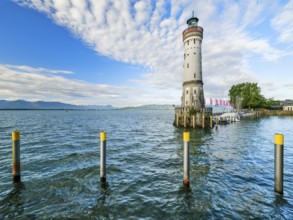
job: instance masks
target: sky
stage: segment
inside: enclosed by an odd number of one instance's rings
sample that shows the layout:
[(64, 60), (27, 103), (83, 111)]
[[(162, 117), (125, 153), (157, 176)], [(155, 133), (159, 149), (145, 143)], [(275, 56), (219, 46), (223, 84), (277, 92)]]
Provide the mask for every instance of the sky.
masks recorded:
[(278, 100), (293, 99), (293, 0), (183, 0), (179, 1), (175, 0), (66, 0), (0, 0), (0, 99), (11, 100), (22, 99), (32, 101), (58, 101), (71, 104), (84, 105), (112, 105), (116, 107), (137, 106), (151, 104), (171, 104), (180, 105), (182, 92), (184, 51), (182, 40), (182, 33), (187, 27), (186, 21), (192, 16), (192, 10), (199, 21), (198, 25), (204, 28), (202, 47), (202, 56), (204, 92), (206, 98), (227, 99), (229, 90), (232, 85), (245, 82), (256, 82), (261, 89), (261, 93), (267, 98)]

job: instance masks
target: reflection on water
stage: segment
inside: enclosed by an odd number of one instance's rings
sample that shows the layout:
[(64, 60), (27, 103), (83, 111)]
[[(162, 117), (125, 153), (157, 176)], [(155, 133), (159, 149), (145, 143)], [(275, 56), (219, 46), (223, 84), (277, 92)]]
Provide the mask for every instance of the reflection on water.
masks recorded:
[(4, 216), (1, 216), (3, 213), (7, 213), (8, 214), (4, 217), (11, 219), (24, 214), (24, 204), (25, 200), (22, 192), (25, 191), (25, 185), (22, 183), (14, 183), (12, 184), (13, 188), (7, 195), (4, 199), (0, 201), (1, 212), (0, 217), (2, 218)]
[[(108, 219), (135, 219), (139, 218), (156, 219), (164, 218), (179, 219), (247, 219), (251, 218), (268, 219), (293, 219), (293, 172), (293, 146), (293, 117), (270, 117), (244, 120), (238, 123), (220, 126), (217, 130), (192, 130), (190, 146), (190, 188), (183, 187), (183, 149), (182, 134), (185, 129), (172, 127), (174, 116), (173, 111), (112, 110), (102, 111), (0, 111), (0, 135), (1, 139), (0, 150), (0, 219), (77, 218)], [(273, 139), (274, 133), (283, 133), (285, 137), (284, 195), (280, 196), (274, 193), (274, 154)], [(18, 129), (21, 131), (22, 185), (13, 185), (11, 179), (11, 132)], [(107, 184), (101, 185), (99, 178), (99, 134), (102, 130), (107, 132)]]

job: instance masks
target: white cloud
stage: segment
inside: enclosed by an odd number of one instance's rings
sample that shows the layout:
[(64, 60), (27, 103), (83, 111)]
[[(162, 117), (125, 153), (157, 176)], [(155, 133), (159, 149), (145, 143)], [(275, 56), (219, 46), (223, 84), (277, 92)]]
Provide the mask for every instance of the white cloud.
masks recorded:
[[(199, 0), (195, 2), (190, 0), (178, 1), (174, 0), (164, 1), (132, 1), (128, 0), (122, 1), (107, 0), (91, 1), (69, 0), (13, 0), (24, 6), (33, 8), (46, 14), (58, 24), (67, 28), (85, 43), (98, 53), (120, 61), (143, 66), (148, 70), (144, 75), (144, 81), (136, 81), (148, 86), (159, 88), (178, 89), (180, 98), (180, 90), (183, 76), (183, 57), (182, 32), (186, 27), (186, 21), (191, 15), (192, 10), (196, 9), (195, 14), (200, 20), (199, 24), (205, 29), (203, 43), (203, 73), (206, 93), (210, 96), (218, 96), (221, 90), (227, 92), (227, 88), (236, 83), (259, 80), (254, 75), (247, 60), (248, 57), (255, 56), (264, 62), (276, 61), (288, 53), (282, 49), (274, 47), (266, 36), (260, 37), (248, 29), (252, 27), (256, 29), (266, 19), (272, 15), (274, 7), (280, 4), (263, 1), (243, 1), (223, 0), (213, 1)], [(292, 1), (289, 1), (282, 12), (273, 20), (272, 24), (280, 33), (280, 40), (289, 41), (293, 40), (292, 32)], [(289, 31), (284, 31), (285, 27)]]
[(149, 91), (143, 89), (131, 88), (123, 86), (117, 86), (101, 84), (93, 84), (78, 80), (70, 79), (60, 76), (55, 75), (55, 70), (46, 69), (45, 73), (38, 70), (45, 70), (42, 68), (34, 68), (26, 66), (0, 65), (0, 99), (12, 100), (19, 99), (23, 99), (33, 101), (41, 100), (50, 101), (58, 101), (75, 104), (93, 104), (104, 105), (111, 104), (117, 107), (131, 106), (152, 103), (152, 100), (158, 100), (159, 103), (169, 104), (171, 100), (176, 100), (175, 96), (171, 94), (170, 90), (161, 92)]
[(282, 42), (293, 42), (293, 22), (292, 24), (293, 16), (293, 1), (291, 0), (286, 4), (278, 15), (273, 19), (271, 23), (273, 28), (279, 32), (279, 37), (278, 39)]
[(45, 68), (35, 68), (27, 66), (21, 65), (22, 66), (8, 65), (3, 65), (8, 68), (13, 69), (20, 71), (35, 73), (52, 74), (73, 74), (73, 72), (72, 71), (64, 70), (52, 70)]
[(88, 98), (88, 97), (93, 98), (103, 99), (112, 98), (121, 98), (125, 97), (123, 90), (126, 90), (128, 88), (122, 87), (118, 87), (106, 85), (102, 85), (90, 84), (82, 81), (74, 80), (67, 79), (61, 76), (57, 76), (49, 73), (55, 72), (55, 70), (51, 71), (46, 69), (47, 74), (41, 73), (35, 69), (30, 67), (24, 67), (8, 65), (0, 65), (0, 93), (2, 97), (9, 97), (11, 100), (11, 97), (29, 97), (29, 99), (41, 99), (45, 97), (51, 100), (59, 99), (70, 100), (73, 98), (83, 97)]

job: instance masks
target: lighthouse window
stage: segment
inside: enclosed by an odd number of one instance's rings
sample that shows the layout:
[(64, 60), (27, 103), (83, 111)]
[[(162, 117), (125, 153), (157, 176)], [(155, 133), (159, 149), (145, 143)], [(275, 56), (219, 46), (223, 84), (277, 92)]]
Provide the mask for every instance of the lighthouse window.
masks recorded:
[(187, 63), (187, 68), (189, 68), (189, 63)]
[(195, 38), (194, 40), (194, 45), (195, 43)]
[(194, 74), (194, 78), (196, 78), (196, 74)]
[(186, 54), (184, 54), (184, 60), (186, 58)]
[(186, 90), (186, 94), (188, 94), (188, 90)]
[(187, 45), (189, 45), (189, 39), (187, 42)]
[(196, 90), (194, 90), (194, 94), (196, 94)]

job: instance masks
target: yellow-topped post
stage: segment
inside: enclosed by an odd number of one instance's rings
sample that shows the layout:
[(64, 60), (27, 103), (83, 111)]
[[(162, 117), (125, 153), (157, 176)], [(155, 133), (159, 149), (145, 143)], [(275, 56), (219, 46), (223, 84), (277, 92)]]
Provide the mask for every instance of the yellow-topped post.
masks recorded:
[(213, 126), (212, 116), (210, 116), (210, 128), (214, 127)]
[(216, 130), (218, 127), (218, 116), (216, 116)]
[(192, 116), (193, 120), (193, 128), (195, 128), (195, 115)]
[(179, 124), (179, 117), (177, 113), (176, 115), (176, 125), (178, 128)]
[(21, 175), (20, 152), (20, 132), (18, 131), (13, 131), (12, 134), (12, 172), (13, 182), (16, 183), (21, 182)]
[(186, 127), (186, 115), (184, 115), (184, 127)]
[(190, 140), (190, 132), (183, 132), (183, 138), (184, 142), (189, 142)]
[(100, 178), (101, 182), (106, 182), (106, 132), (102, 131), (101, 133), (100, 131)]
[(202, 128), (205, 128), (205, 117), (206, 116), (202, 115)]
[(184, 179), (183, 184), (188, 187), (189, 187), (189, 178), (190, 172), (189, 167), (190, 169), (189, 157), (190, 139), (190, 132), (183, 132), (184, 149), (183, 150), (183, 161), (184, 175)]
[(277, 145), (284, 145), (284, 135), (282, 134), (278, 134), (276, 133), (274, 137), (274, 143)]
[(283, 175), (284, 157), (284, 135), (282, 134), (278, 134), (276, 133), (274, 137), (274, 153), (275, 151), (274, 158), (274, 169), (275, 171), (274, 175), (275, 183), (274, 187), (275, 191), (276, 192), (280, 194), (283, 194)]

